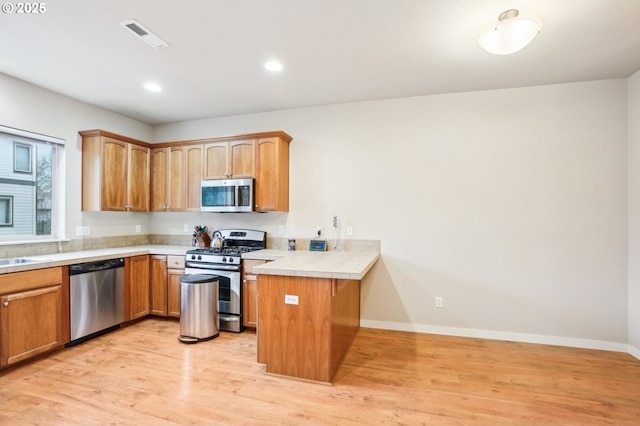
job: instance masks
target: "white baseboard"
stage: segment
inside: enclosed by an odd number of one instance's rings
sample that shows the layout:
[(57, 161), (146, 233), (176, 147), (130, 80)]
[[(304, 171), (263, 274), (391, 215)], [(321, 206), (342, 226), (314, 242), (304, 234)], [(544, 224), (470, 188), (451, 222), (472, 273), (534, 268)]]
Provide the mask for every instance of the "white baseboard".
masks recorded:
[(473, 329), (435, 326), (401, 323), (365, 320), (361, 320), (360, 324), (362, 327), (401, 331), (464, 337), (478, 338), (519, 342), (528, 343), (533, 343), (580, 348), (613, 351), (618, 352), (629, 353), (640, 360), (640, 351), (625, 343), (565, 337), (530, 334)]
[(637, 348), (631, 345), (628, 345), (629, 349), (628, 351), (630, 355), (631, 355), (640, 360), (640, 349)]

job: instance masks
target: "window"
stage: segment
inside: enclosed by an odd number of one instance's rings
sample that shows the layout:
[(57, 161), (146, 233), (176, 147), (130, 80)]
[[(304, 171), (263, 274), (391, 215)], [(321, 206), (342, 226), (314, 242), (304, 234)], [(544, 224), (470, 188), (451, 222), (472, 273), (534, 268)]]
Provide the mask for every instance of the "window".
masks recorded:
[(45, 239), (58, 239), (64, 237), (64, 140), (21, 130), (0, 126), (0, 242), (31, 241)]
[(20, 173), (32, 173), (32, 166), (31, 145), (27, 145), (19, 143), (14, 143), (14, 171)]
[(0, 227), (9, 226), (13, 225), (13, 196), (0, 196)]

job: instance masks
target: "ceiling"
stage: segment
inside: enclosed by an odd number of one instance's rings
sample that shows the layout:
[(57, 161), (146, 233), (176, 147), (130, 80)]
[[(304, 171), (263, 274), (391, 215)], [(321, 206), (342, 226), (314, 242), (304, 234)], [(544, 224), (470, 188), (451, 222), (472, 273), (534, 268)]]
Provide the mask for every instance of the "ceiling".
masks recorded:
[[(150, 124), (154, 124), (347, 102), (628, 77), (640, 69), (640, 0), (215, 0), (169, 1), (165, 0), (58, 0), (46, 3), (46, 12), (39, 14), (0, 13), (0, 72)], [(519, 9), (521, 16), (535, 16), (542, 21), (542, 31), (526, 49), (509, 56), (494, 56), (478, 47), (478, 36), (497, 21), (498, 14), (512, 8)], [(118, 24), (133, 18), (170, 44), (169, 48), (155, 50)], [(262, 63), (273, 58), (280, 60), (285, 68), (279, 73), (266, 72)], [(160, 93), (147, 92), (142, 84), (152, 80), (164, 87)]]

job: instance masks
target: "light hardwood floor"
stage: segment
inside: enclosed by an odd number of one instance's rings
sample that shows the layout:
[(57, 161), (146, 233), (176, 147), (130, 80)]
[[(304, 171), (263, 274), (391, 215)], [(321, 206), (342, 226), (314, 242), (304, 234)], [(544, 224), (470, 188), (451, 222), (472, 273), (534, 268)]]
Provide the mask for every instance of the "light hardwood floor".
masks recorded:
[(178, 343), (179, 322), (170, 320), (148, 319), (6, 373), (0, 377), (0, 425), (83, 425), (106, 424), (138, 425), (213, 424), (329, 424), (333, 425), (392, 424), (462, 425), (475, 424), (500, 425), (599, 424), (640, 425), (640, 361), (627, 354), (539, 345), (367, 329), (360, 329), (335, 378), (333, 386), (297, 381), (265, 374), (263, 366), (256, 363), (256, 334), (249, 331), (241, 334), (223, 333), (217, 339), (192, 345)]

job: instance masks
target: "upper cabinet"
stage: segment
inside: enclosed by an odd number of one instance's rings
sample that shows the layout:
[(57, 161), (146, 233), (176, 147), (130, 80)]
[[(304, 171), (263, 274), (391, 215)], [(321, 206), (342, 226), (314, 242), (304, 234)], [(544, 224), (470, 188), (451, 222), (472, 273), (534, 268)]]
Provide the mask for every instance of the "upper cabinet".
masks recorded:
[(150, 151), (148, 144), (128, 138), (102, 131), (92, 131), (80, 132), (83, 139), (82, 146), (82, 211), (129, 211), (148, 212), (150, 200), (149, 192), (150, 176), (149, 164), (150, 160)]
[(201, 205), (200, 201), (201, 195), (201, 182), (203, 179), (203, 145), (186, 145), (185, 150), (185, 204), (186, 202), (185, 211), (200, 211)]
[(257, 140), (256, 159), (256, 178), (255, 187), (256, 211), (288, 211), (289, 207), (289, 143), (291, 139), (283, 136), (261, 138)]
[(255, 178), (255, 199), (257, 211), (289, 211), (289, 144), (292, 138), (284, 132), (278, 131), (219, 138), (150, 144), (101, 130), (79, 131), (83, 138), (83, 210), (138, 211), (200, 211), (201, 181), (208, 179)]
[(255, 140), (235, 140), (237, 141), (207, 143), (204, 145), (205, 155), (205, 164), (204, 179), (251, 178), (255, 176)]

